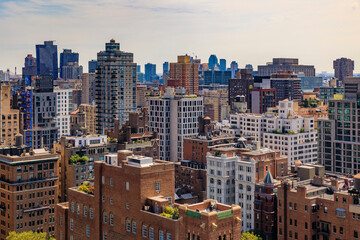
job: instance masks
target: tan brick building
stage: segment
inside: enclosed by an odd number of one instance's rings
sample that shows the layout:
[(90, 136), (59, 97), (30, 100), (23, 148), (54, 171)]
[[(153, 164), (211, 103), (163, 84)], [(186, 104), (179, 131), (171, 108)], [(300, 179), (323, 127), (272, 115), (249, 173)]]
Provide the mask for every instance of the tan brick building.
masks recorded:
[(10, 90), (11, 90), (10, 84), (1, 85), (0, 83), (1, 100), (0, 109), (1, 120), (0, 127), (1, 131), (0, 144), (1, 145), (11, 146), (15, 144), (15, 136), (19, 133), (20, 129), (20, 117), (19, 110), (15, 109), (11, 109), (11, 94)]
[(18, 146), (10, 148), (0, 148), (0, 192), (1, 196), (0, 201), (0, 224), (0, 239), (4, 240), (11, 231), (21, 232), (25, 231), (44, 232), (48, 232), (54, 235), (55, 215), (55, 205), (58, 203), (57, 198), (57, 186), (58, 182), (57, 169), (57, 165), (58, 159), (57, 155), (41, 149), (37, 149), (28, 153), (22, 145), (22, 136), (17, 137)]
[(96, 132), (95, 126), (96, 118), (96, 107), (95, 105), (81, 104), (78, 109), (70, 113), (70, 135), (73, 136), (85, 134), (95, 134)]
[[(83, 192), (75, 188), (69, 189), (69, 202), (57, 205), (56, 218), (56, 239), (66, 240), (71, 239), (114, 239), (118, 240), (125, 239), (219, 239), (241, 239), (241, 210), (239, 206), (231, 206), (219, 204), (215, 201), (208, 201), (193, 205), (174, 205), (174, 164), (166, 161), (153, 161), (151, 157), (133, 156), (131, 151), (121, 150), (118, 154), (117, 162), (112, 165), (104, 162), (95, 162), (95, 172), (94, 193), (87, 191)], [(171, 205), (180, 212), (166, 217), (164, 213)]]
[(341, 177), (333, 178), (328, 178), (314, 177), (313, 181), (291, 182), (283, 182), (278, 189), (278, 240), (293, 239), (318, 239), (322, 240), (355, 239), (360, 239), (360, 206), (359, 201), (360, 175), (356, 175), (354, 179)]

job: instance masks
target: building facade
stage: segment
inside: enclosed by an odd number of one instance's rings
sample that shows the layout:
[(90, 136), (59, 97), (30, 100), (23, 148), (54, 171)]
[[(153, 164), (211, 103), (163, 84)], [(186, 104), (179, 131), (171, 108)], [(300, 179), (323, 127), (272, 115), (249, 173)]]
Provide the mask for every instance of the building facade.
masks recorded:
[[(131, 151), (118, 151), (117, 161), (108, 163), (104, 162), (95, 162), (95, 177), (94, 188), (90, 191), (86, 189), (80, 192), (77, 188), (69, 189), (69, 201), (58, 205), (56, 212), (57, 216), (56, 239), (92, 239), (96, 240), (105, 239), (199, 239), (241, 239), (241, 230), (240, 207), (235, 205), (229, 206), (212, 201), (208, 201), (192, 205), (184, 205), (174, 204), (174, 164), (162, 161), (157, 161), (147, 157), (132, 155)], [(170, 212), (176, 210), (176, 214)]]
[(241, 70), (237, 72), (237, 78), (233, 79), (229, 79), (228, 83), (229, 83), (228, 87), (229, 95), (229, 105), (232, 107), (236, 97), (239, 96), (244, 96), (247, 103), (249, 103), (249, 91), (254, 85), (254, 80), (252, 76), (252, 70), (250, 69), (239, 69)]
[(149, 132), (157, 132), (160, 142), (160, 155), (158, 159), (175, 162), (183, 160), (183, 140), (184, 138), (197, 135), (198, 131), (198, 118), (203, 115), (203, 98), (195, 95), (185, 95), (185, 90), (182, 88), (175, 89), (167, 87), (165, 95), (161, 97), (155, 97), (149, 98)]
[(276, 89), (266, 89), (252, 88), (254, 89), (250, 89), (250, 98), (249, 96), (251, 113), (260, 114), (267, 112), (268, 108), (275, 107), (276, 105)]
[(73, 109), (72, 98), (73, 89), (65, 89), (55, 88), (54, 91), (56, 94), (57, 102), (56, 100), (57, 108), (57, 114), (56, 119), (58, 130), (58, 136), (59, 138), (64, 135), (70, 135), (70, 113), (71, 113)]
[(58, 60), (57, 49), (57, 45), (54, 45), (53, 41), (44, 41), (44, 45), (36, 45), (36, 58), (37, 74), (38, 76), (43, 75), (51, 75), (55, 81), (58, 77)]
[(336, 78), (341, 82), (343, 82), (346, 77), (352, 77), (353, 75), (354, 65), (354, 61), (350, 59), (345, 58), (341, 58), (333, 61), (333, 67), (335, 74), (335, 78)]
[(136, 111), (136, 63), (133, 62), (133, 54), (124, 52), (120, 50), (120, 44), (116, 43), (114, 39), (110, 39), (110, 43), (106, 43), (106, 50), (98, 53), (96, 78), (95, 83), (95, 101), (97, 108), (97, 119), (96, 128), (98, 133), (102, 133), (105, 129), (114, 127), (114, 119), (118, 118), (121, 124), (127, 121), (129, 112)]
[(273, 62), (269, 63), (266, 65), (259, 65), (258, 68), (258, 76), (272, 76), (270, 75), (276, 73), (279, 71), (291, 71), (297, 74), (301, 72), (305, 74), (305, 76), (315, 76), (315, 69), (313, 65), (299, 65), (299, 63), (298, 59), (292, 58), (273, 58)]
[(81, 104), (78, 109), (70, 113), (70, 135), (73, 136), (78, 136), (88, 134), (95, 134), (96, 132), (95, 124), (96, 122), (96, 106), (94, 105)]
[(167, 84), (168, 87), (175, 87), (173, 88), (181, 87), (185, 89), (187, 94), (198, 94), (199, 76), (199, 65), (200, 64), (191, 62), (191, 58), (187, 55), (182, 55), (184, 56), (178, 56), (178, 61), (175, 63), (170, 63), (170, 67), (169, 78)]
[(67, 63), (79, 63), (79, 53), (72, 52), (72, 50), (70, 49), (63, 49), (63, 51), (64, 52), (60, 53), (60, 77), (65, 79), (63, 73), (64, 75), (63, 68), (64, 67), (70, 65)]

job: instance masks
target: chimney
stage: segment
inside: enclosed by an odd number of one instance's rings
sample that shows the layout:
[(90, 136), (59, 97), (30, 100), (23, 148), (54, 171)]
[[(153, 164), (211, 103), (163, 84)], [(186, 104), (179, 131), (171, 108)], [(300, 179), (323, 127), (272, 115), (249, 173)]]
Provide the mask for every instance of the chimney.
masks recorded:
[(332, 178), (331, 179), (331, 186), (335, 189), (333, 190), (338, 191), (339, 189), (338, 181), (336, 179)]

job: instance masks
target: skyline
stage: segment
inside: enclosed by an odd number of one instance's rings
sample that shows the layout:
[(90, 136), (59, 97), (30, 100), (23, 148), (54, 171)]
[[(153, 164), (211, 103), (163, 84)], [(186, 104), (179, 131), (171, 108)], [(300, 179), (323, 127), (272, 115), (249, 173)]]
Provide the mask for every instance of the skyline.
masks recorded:
[(355, 61), (355, 72), (360, 72), (360, 50), (356, 44), (360, 39), (359, 26), (353, 23), (360, 22), (360, 0), (320, 0), (315, 3), (308, 0), (302, 1), (297, 0), (287, 1), (282, 0), (268, 1), (263, 0), (251, 1), (241, 1), (227, 0), (220, 3), (215, 1), (173, 1), (155, 0), (150, 3), (136, 0), (119, 1), (111, 0), (100, 1), (68, 0), (63, 1), (25, 0), (0, 0), (0, 26), (4, 32), (0, 42), (0, 69), (14, 71), (15, 66), (19, 74), (27, 53), (35, 55), (35, 45), (47, 40), (56, 40), (59, 54), (66, 47), (80, 54), (80, 64), (84, 66), (84, 71), (88, 69), (87, 62), (92, 59), (96, 59), (97, 52), (104, 50), (106, 42), (113, 38), (120, 43), (120, 49), (134, 54), (134, 62), (142, 66), (142, 73), (147, 62), (154, 63), (159, 66), (158, 72), (162, 72), (162, 62), (175, 62), (178, 55), (198, 56), (203, 62), (207, 62), (210, 54), (216, 54), (218, 58), (226, 58), (228, 68), (232, 60), (236, 61), (242, 69), (249, 62), (256, 69), (258, 65), (264, 65), (275, 57), (299, 58), (299, 64), (314, 65), (318, 74), (324, 71), (332, 73), (332, 61), (338, 58), (345, 57)]

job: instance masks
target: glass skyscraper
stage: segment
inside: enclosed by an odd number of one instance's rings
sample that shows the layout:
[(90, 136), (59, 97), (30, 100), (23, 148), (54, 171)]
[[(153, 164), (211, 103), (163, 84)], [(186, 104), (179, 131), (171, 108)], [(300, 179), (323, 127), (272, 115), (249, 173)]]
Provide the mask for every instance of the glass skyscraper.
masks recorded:
[(63, 67), (68, 65), (68, 63), (75, 63), (75, 62), (79, 63), (79, 53), (72, 52), (72, 50), (70, 49), (64, 49), (62, 53), (60, 53), (60, 77), (63, 78)]
[(36, 45), (36, 49), (37, 71), (37, 75), (50, 75), (52, 76), (54, 80), (56, 80), (58, 76), (58, 64), (57, 45), (53, 45), (53, 41), (44, 41), (44, 45)]

